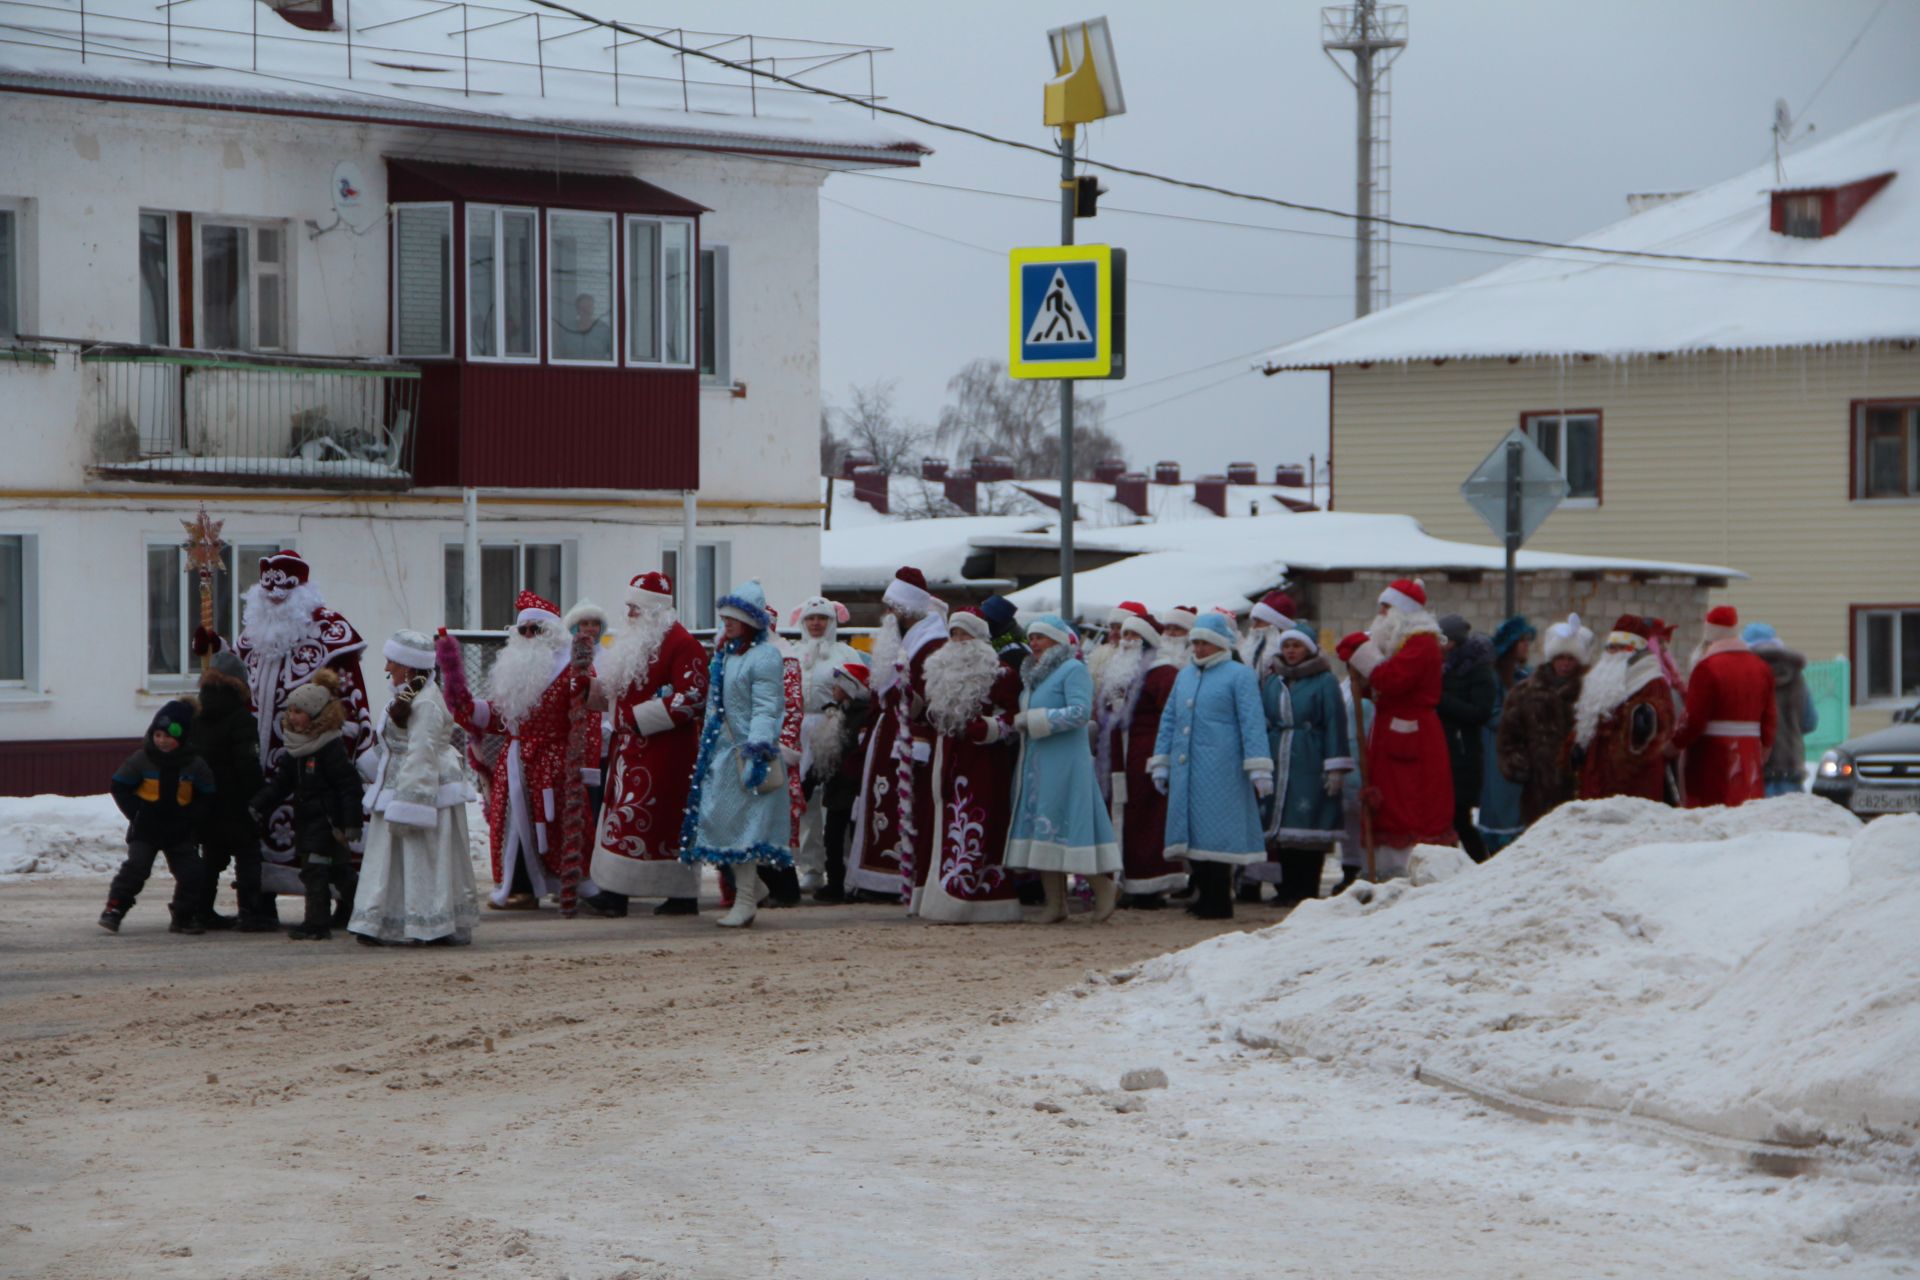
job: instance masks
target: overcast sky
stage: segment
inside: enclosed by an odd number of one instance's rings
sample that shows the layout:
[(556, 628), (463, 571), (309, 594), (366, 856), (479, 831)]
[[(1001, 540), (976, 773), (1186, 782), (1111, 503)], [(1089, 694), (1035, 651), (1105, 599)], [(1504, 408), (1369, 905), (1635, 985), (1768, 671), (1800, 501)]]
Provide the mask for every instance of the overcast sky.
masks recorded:
[[(1393, 213), (1400, 218), (1553, 238), (1574, 237), (1624, 216), (1626, 193), (1693, 189), (1768, 160), (1773, 103), (1783, 97), (1822, 139), (1920, 95), (1912, 55), (1920, 46), (1920, 2), (1905, 0), (1411, 0), (1410, 44), (1393, 71)], [(725, 29), (885, 44), (878, 87), (897, 106), (1046, 145), (1040, 87), (1049, 74), (1044, 29), (1104, 12), (1110, 18), (1128, 111), (1090, 130), (1095, 158), (1346, 209), (1353, 207), (1353, 89), (1319, 49), (1319, 5), (1298, 0), (974, 0), (940, 5), (896, 0), (707, 0), (698, 21)], [(1314, 374), (1264, 378), (1235, 359), (1352, 317), (1352, 251), (1348, 224), (1107, 175), (1106, 210), (1079, 225), (1079, 239), (1127, 247), (1131, 269), (1128, 380), (1080, 384), (1083, 396), (1109, 394), (1108, 417), (1136, 466), (1174, 457), (1192, 472), (1244, 457), (1266, 467), (1325, 450), (1324, 379)], [(823, 391), (842, 400), (849, 384), (895, 378), (904, 411), (929, 422), (937, 416), (950, 375), (969, 360), (1006, 353), (1005, 249), (1058, 241), (1058, 207), (848, 175), (829, 179), (822, 211)], [(934, 130), (906, 130), (936, 150), (916, 177), (942, 183), (1055, 198), (1058, 163)], [(1422, 248), (1397, 235), (1391, 259), (1396, 298), (1480, 274), (1508, 260), (1476, 250)], [(1288, 229), (1283, 233), (1128, 216), (1114, 208), (1153, 210)], [(1808, 109), (1807, 102), (1872, 15), (1865, 37)]]

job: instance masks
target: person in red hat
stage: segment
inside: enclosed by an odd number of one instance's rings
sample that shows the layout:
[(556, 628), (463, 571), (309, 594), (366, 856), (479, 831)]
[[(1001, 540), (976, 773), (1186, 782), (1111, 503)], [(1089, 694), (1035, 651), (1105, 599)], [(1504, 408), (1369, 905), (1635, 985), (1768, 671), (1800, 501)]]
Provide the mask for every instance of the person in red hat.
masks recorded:
[[(332, 670), (338, 679), (338, 698), (347, 713), (341, 732), (349, 753), (356, 760), (374, 745), (375, 736), (360, 665), (366, 643), (344, 616), (327, 607), (319, 589), (312, 584), (310, 566), (296, 551), (288, 550), (258, 560), (259, 579), (242, 597), (244, 619), (234, 650), (244, 664), (258, 727), (261, 767), (270, 775), (287, 754), (280, 728), (288, 697), (323, 668)], [(274, 893), (303, 893), (295, 868), (293, 805), (289, 802), (278, 806), (266, 817), (263, 844), (262, 910), (271, 916)], [(191, 647), (195, 655), (216, 654), (228, 648), (225, 638), (202, 626), (194, 631)]]
[(1279, 648), (1281, 634), (1294, 627), (1299, 610), (1293, 598), (1284, 591), (1274, 591), (1266, 594), (1250, 608), (1248, 630), (1239, 647), (1239, 658), (1253, 669), (1257, 677), (1263, 680), (1273, 674), (1280, 661)]
[(926, 857), (933, 826), (931, 772), (934, 732), (926, 717), (925, 663), (947, 642), (948, 625), (920, 570), (907, 565), (898, 570), (883, 593), (884, 618), (872, 652), (871, 675), (877, 710), (864, 758), (862, 787), (848, 869), (848, 887), (876, 898), (906, 900), (918, 865)]
[(1354, 652), (1350, 663), (1368, 679), (1376, 709), (1366, 760), (1366, 798), (1373, 813), (1377, 871), (1383, 875), (1403, 875), (1414, 844), (1455, 845), (1452, 773), (1445, 735), (1436, 713), (1442, 690), (1443, 661), (1438, 624), (1428, 609), (1424, 586), (1417, 578), (1394, 581), (1379, 597), (1380, 612), (1369, 632), (1369, 642)]
[(1673, 692), (1649, 643), (1652, 633), (1649, 619), (1622, 614), (1606, 638), (1605, 651), (1583, 678), (1574, 708), (1570, 761), (1577, 777), (1577, 795), (1582, 801), (1626, 794), (1658, 802), (1666, 799), (1667, 746), (1673, 738), (1675, 723)]
[(564, 914), (573, 914), (577, 894), (594, 895), (597, 890), (585, 873), (589, 850), (568, 845), (560, 820), (570, 804), (585, 804), (585, 783), (578, 770), (566, 767), (574, 699), (586, 697), (591, 679), (593, 652), (570, 642), (555, 605), (529, 590), (516, 598), (516, 617), (505, 646), (488, 672), (484, 699), (471, 693), (459, 644), (443, 632), (436, 642), (436, 658), (446, 702), (456, 721), (473, 737), (498, 736), (504, 743), (486, 805), (495, 889), (489, 900), (494, 909), (536, 909), (541, 898), (557, 893)]
[(1018, 741), (1013, 721), (1019, 709), (1020, 675), (1002, 662), (991, 640), (991, 624), (978, 609), (967, 608), (950, 615), (948, 640), (925, 663), (927, 718), (937, 734), (931, 766), (933, 778), (933, 825), (927, 858), (917, 865), (909, 912), (931, 921), (949, 923), (1019, 922), (1022, 914), (1014, 882), (1002, 862), (1011, 815), (1012, 776)]
[(1122, 852), (1121, 905), (1139, 910), (1164, 908), (1166, 894), (1182, 892), (1190, 881), (1186, 864), (1164, 856), (1167, 799), (1153, 785), (1148, 763), (1154, 754), (1160, 719), (1180, 670), (1171, 656), (1162, 657), (1163, 636), (1155, 617), (1129, 613), (1096, 701), (1096, 772)]
[(596, 700), (606, 705), (612, 729), (602, 811), (594, 840), (590, 875), (599, 891), (585, 901), (588, 908), (600, 915), (625, 916), (631, 897), (660, 898), (655, 915), (696, 914), (700, 872), (678, 860), (679, 837), (707, 694), (707, 654), (676, 617), (673, 582), (666, 574), (650, 571), (629, 580), (625, 624), (597, 660)]
[(1738, 614), (1732, 606), (1721, 605), (1706, 614), (1702, 643), (1687, 683), (1683, 723), (1673, 739), (1669, 752), (1685, 752), (1684, 779), (1686, 807), (1733, 806), (1765, 797), (1765, 766), (1778, 725), (1772, 668), (1741, 639)]
[(1120, 653), (1125, 633), (1125, 625), (1129, 619), (1148, 617), (1149, 612), (1143, 603), (1136, 601), (1123, 601), (1108, 612), (1105, 627), (1098, 644), (1087, 650), (1083, 659), (1094, 683), (1097, 706), (1106, 681), (1106, 668)]

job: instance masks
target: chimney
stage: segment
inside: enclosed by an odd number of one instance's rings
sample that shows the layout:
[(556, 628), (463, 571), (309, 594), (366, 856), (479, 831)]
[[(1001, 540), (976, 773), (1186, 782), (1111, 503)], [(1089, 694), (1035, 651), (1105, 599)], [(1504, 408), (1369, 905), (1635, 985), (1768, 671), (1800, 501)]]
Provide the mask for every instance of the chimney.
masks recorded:
[(854, 498), (867, 503), (881, 514), (889, 514), (889, 476), (877, 467), (862, 466), (853, 473)]
[(1142, 473), (1130, 472), (1116, 478), (1114, 500), (1143, 520), (1149, 516), (1147, 477)]
[(842, 456), (841, 479), (852, 479), (861, 468), (875, 466), (875, 460), (872, 455), (864, 452), (846, 451)]
[(972, 460), (971, 470), (978, 481), (1009, 481), (1015, 479), (1015, 470), (1010, 459), (1002, 457), (985, 455), (976, 455)]
[(1233, 485), (1257, 485), (1258, 468), (1254, 463), (1242, 461), (1230, 463), (1227, 469), (1227, 482)]
[(1277, 486), (1298, 488), (1307, 486), (1306, 468), (1300, 464), (1278, 464), (1275, 468), (1273, 483)]
[(1181, 469), (1179, 464), (1174, 461), (1163, 460), (1156, 463), (1153, 472), (1153, 482), (1159, 484), (1167, 484), (1176, 485), (1181, 483)]
[(1116, 483), (1126, 471), (1125, 459), (1109, 457), (1100, 460), (1094, 467), (1093, 476), (1095, 481), (1108, 484)]
[(946, 499), (968, 515), (977, 514), (978, 506), (977, 483), (974, 475), (969, 471), (948, 472), (944, 477), (944, 489)]
[(1225, 477), (1218, 475), (1201, 476), (1194, 484), (1194, 501), (1209, 510), (1218, 517), (1225, 517), (1227, 500), (1226, 493), (1227, 481)]
[(923, 457), (921, 464), (921, 479), (928, 481), (940, 481), (945, 480), (949, 473), (949, 464), (946, 459), (935, 457)]

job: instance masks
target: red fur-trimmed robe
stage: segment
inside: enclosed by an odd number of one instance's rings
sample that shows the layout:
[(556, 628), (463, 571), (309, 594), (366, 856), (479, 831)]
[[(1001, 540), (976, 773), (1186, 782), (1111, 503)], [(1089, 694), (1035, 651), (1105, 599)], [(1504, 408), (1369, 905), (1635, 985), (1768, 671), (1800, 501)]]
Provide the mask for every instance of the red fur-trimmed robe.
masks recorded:
[(1436, 710), (1441, 696), (1443, 660), (1437, 635), (1423, 631), (1411, 635), (1401, 647), (1375, 667), (1370, 675), (1375, 712), (1367, 754), (1366, 794), (1373, 808), (1376, 843), (1406, 849), (1417, 843), (1454, 845), (1451, 766), (1446, 741)]
[(1675, 709), (1672, 691), (1653, 655), (1647, 654), (1629, 666), (1627, 693), (1623, 700), (1601, 717), (1584, 752), (1577, 776), (1577, 797), (1583, 801), (1619, 795), (1633, 796), (1656, 802), (1665, 802), (1666, 747), (1674, 735)]
[(804, 679), (798, 658), (789, 645), (783, 654), (783, 714), (778, 742), (785, 763), (790, 813), (789, 853), (797, 853), (800, 844), (802, 823), (807, 805), (800, 766), (804, 712)]
[[(876, 693), (877, 710), (868, 740), (848, 862), (847, 888), (903, 897), (901, 858), (904, 851), (917, 869), (927, 853), (933, 825), (931, 766), (898, 757), (916, 742), (925, 743), (930, 753), (934, 734), (925, 714), (925, 662), (946, 640), (945, 621), (931, 613), (909, 628), (901, 643), (902, 673), (875, 671), (870, 682)], [(901, 806), (898, 786), (902, 772), (911, 772), (910, 805)], [(904, 809), (913, 826), (912, 840), (903, 852), (900, 827)]]
[(699, 642), (677, 620), (667, 629), (649, 666), (623, 690), (613, 691), (612, 736), (602, 809), (592, 861), (592, 878), (598, 888), (638, 897), (697, 897), (700, 868), (680, 863), (677, 855), (708, 688), (708, 656)]
[(987, 698), (962, 734), (937, 734), (931, 764), (933, 809), (928, 855), (917, 862), (910, 912), (932, 921), (948, 923), (1018, 922), (1022, 913), (1013, 880), (1002, 864), (1011, 817), (1013, 775), (1019, 743), (1012, 724), (1019, 709), (1021, 682), (1018, 672), (998, 663)]
[(486, 805), (493, 877), (502, 897), (511, 885), (513, 861), (524, 856), (528, 879), (537, 898), (558, 890), (562, 864), (559, 820), (571, 789), (584, 789), (584, 779), (566, 768), (566, 752), (574, 698), (584, 695), (590, 676), (563, 660), (561, 668), (533, 708), (516, 724), (506, 725), (487, 700), (472, 697), (464, 681), (444, 682), (447, 702), (458, 723), (472, 736), (493, 735), (503, 737), (506, 743), (496, 763)]
[(1167, 799), (1152, 783), (1147, 763), (1153, 755), (1160, 719), (1178, 675), (1178, 667), (1172, 660), (1157, 661), (1142, 674), (1142, 685), (1129, 721), (1110, 726), (1109, 758), (1114, 764), (1110, 785), (1110, 812), (1121, 841), (1123, 858), (1122, 893), (1151, 894), (1182, 889), (1188, 881), (1187, 863), (1164, 857)]
[(1673, 742), (1687, 753), (1684, 770), (1686, 803), (1689, 809), (1717, 805), (1736, 806), (1765, 796), (1765, 765), (1776, 731), (1778, 713), (1771, 666), (1738, 639), (1713, 643), (1689, 675), (1685, 703), (1685, 722)]

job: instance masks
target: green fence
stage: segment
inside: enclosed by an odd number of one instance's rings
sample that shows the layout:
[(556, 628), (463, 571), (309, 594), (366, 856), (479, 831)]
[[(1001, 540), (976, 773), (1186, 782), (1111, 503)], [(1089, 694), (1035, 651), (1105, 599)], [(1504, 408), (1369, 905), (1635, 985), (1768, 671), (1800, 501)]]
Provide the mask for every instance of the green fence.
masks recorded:
[(1850, 662), (1844, 657), (1825, 662), (1808, 663), (1804, 675), (1818, 714), (1818, 727), (1806, 735), (1805, 746), (1808, 760), (1814, 760), (1849, 737), (1849, 716), (1851, 701), (1851, 679)]

